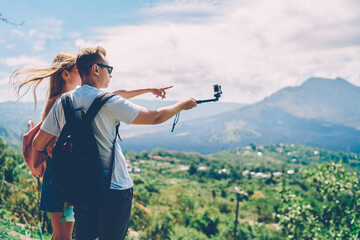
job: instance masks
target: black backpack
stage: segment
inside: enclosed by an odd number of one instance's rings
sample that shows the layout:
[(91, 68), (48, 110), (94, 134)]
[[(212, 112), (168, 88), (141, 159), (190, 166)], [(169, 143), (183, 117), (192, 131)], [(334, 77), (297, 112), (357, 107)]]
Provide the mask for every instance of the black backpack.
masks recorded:
[(111, 178), (114, 162), (114, 155), (116, 138), (118, 135), (118, 129), (119, 125), (116, 126), (116, 134), (113, 143), (113, 149), (109, 174), (105, 176), (100, 160), (97, 144), (91, 124), (96, 115), (103, 105), (114, 95), (109, 93), (102, 93), (98, 95), (89, 108), (87, 112), (80, 115), (76, 113), (73, 107), (70, 93), (66, 93), (62, 95), (61, 100), (64, 111), (66, 122), (61, 131), (60, 135), (53, 148), (52, 154), (53, 168), (53, 177), (55, 186), (63, 199), (70, 204), (91, 207), (99, 206), (104, 199), (110, 187)]

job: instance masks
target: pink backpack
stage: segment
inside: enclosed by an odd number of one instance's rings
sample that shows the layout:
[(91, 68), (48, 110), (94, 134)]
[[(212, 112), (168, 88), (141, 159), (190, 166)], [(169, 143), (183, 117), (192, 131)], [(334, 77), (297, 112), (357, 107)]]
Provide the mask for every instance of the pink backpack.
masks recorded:
[(47, 154), (44, 150), (44, 152), (40, 152), (32, 148), (32, 142), (35, 136), (38, 132), (39, 131), (42, 124), (42, 121), (34, 127), (34, 123), (31, 119), (28, 124), (28, 131), (23, 137), (23, 153), (25, 162), (29, 168), (31, 172), (34, 177), (42, 177), (44, 174), (46, 168), (46, 164)]

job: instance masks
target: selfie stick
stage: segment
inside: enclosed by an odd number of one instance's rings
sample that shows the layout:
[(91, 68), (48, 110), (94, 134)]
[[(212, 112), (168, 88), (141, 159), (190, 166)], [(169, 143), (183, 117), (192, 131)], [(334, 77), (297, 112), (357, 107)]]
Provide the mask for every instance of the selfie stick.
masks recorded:
[[(217, 84), (212, 86), (214, 87), (214, 98), (212, 99), (200, 100), (196, 100), (196, 103), (199, 104), (209, 102), (214, 102), (218, 101), (222, 94), (221, 87), (221, 85)], [(175, 127), (175, 126), (179, 120), (179, 117), (180, 113), (177, 113), (174, 119), (174, 120), (171, 132), (173, 132)]]
[(214, 102), (218, 101), (221, 96), (222, 92), (221, 89), (221, 85), (217, 84), (212, 86), (214, 87), (214, 97), (216, 98), (212, 99), (202, 100), (197, 100), (196, 103), (199, 104), (209, 102)]

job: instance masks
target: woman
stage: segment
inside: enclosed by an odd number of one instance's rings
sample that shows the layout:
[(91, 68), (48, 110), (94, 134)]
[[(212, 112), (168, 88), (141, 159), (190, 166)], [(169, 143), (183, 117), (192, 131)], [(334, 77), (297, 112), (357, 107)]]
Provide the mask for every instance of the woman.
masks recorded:
[[(19, 100), (22, 96), (23, 97), (32, 87), (36, 106), (37, 99), (36, 96), (36, 89), (43, 80), (49, 77), (50, 83), (48, 97), (42, 115), (42, 120), (44, 120), (55, 102), (63, 93), (75, 89), (77, 85), (81, 85), (81, 79), (77, 70), (76, 63), (76, 58), (73, 54), (64, 52), (57, 55), (52, 62), (51, 67), (43, 68), (21, 68), (14, 71), (10, 78), (10, 80), (16, 91)], [(60, 239), (63, 240), (72, 239), (72, 234), (74, 222), (69, 222), (61, 221), (62, 214), (65, 203), (58, 194), (52, 181), (52, 175), (51, 166), (52, 164), (51, 157), (48, 157), (46, 169), (43, 178), (40, 207), (41, 210), (51, 213), (51, 219), (53, 230), (52, 240), (56, 240)], [(128, 99), (141, 94), (149, 92), (153, 93), (157, 97), (165, 98), (166, 90), (172, 87), (172, 86), (164, 88), (154, 88), (133, 90), (133, 91), (120, 90), (113, 92), (124, 98)], [(51, 156), (52, 145), (57, 140), (54, 138), (47, 147), (48, 156)], [(27, 87), (24, 94), (20, 95), (20, 90), (27, 85)]]

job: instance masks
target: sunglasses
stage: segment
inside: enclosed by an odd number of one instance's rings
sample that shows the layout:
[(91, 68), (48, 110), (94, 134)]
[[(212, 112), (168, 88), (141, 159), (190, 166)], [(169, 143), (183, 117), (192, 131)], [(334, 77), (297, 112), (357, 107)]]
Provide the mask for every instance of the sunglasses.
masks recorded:
[(108, 73), (111, 74), (113, 70), (113, 67), (111, 66), (106, 65), (98, 63), (96, 63), (97, 65), (103, 68), (107, 67), (106, 68), (108, 69)]

